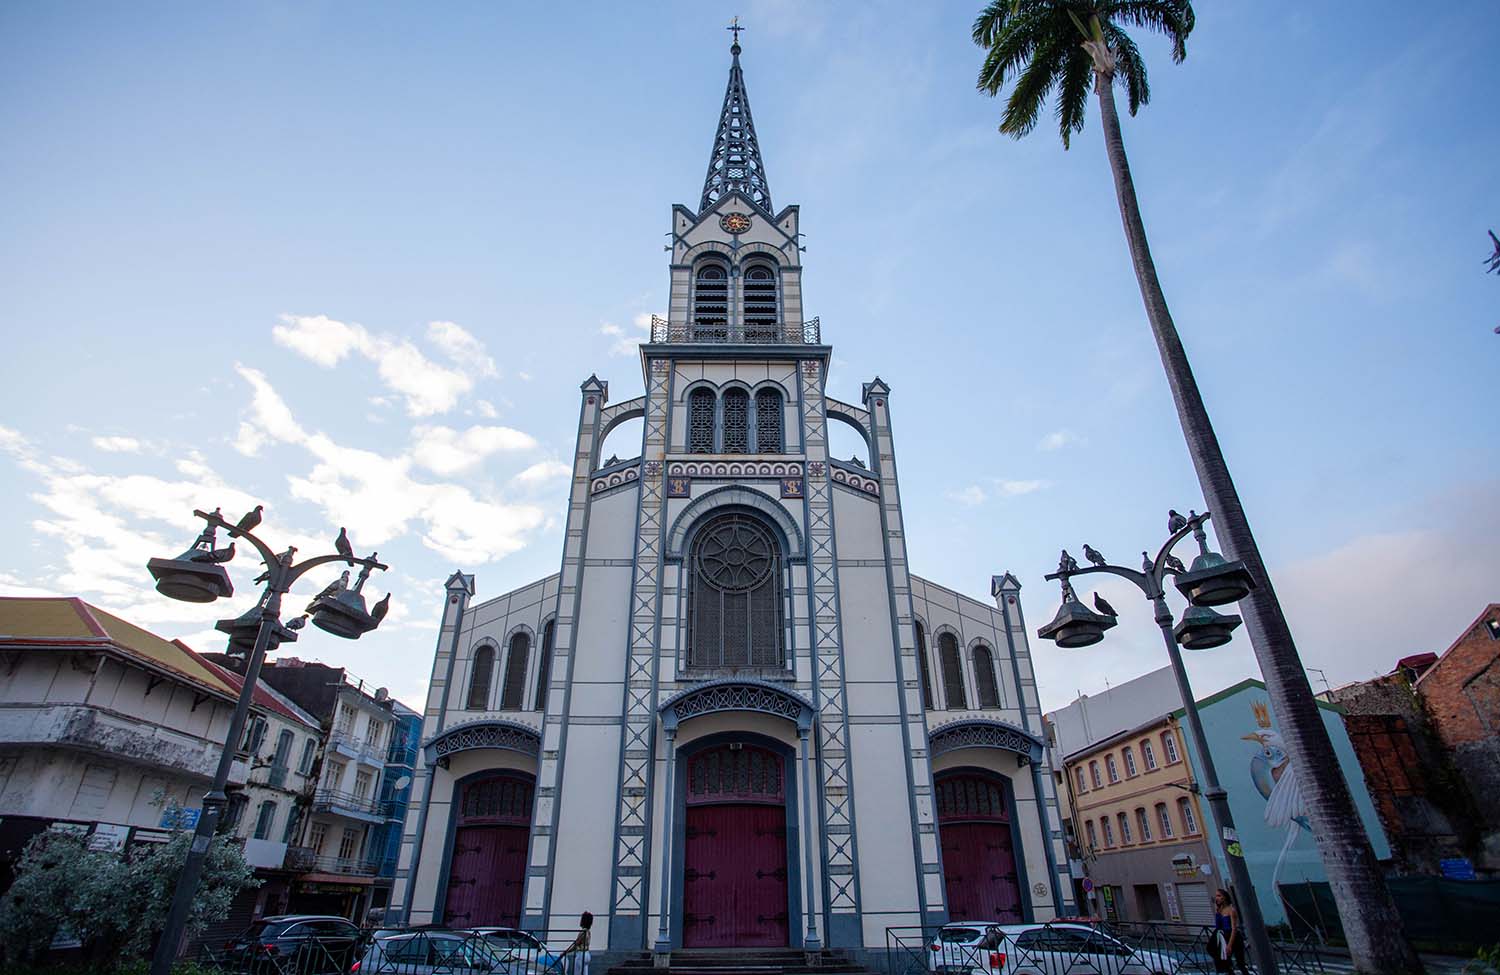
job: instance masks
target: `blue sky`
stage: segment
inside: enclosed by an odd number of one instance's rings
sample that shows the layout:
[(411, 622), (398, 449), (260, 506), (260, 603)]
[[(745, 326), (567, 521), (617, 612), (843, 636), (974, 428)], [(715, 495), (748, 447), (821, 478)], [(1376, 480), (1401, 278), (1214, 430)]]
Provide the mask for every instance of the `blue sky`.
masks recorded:
[[(266, 537), (313, 551), (347, 524), (356, 544), (389, 560), (396, 611), (376, 635), (354, 645), (312, 630), (292, 653), (348, 666), (418, 706), (429, 673), (442, 580), (454, 567), (475, 572), (484, 599), (556, 570), (579, 382), (596, 371), (619, 399), (639, 392), (638, 321), (664, 309), (669, 205), (696, 205), (726, 73), (729, 16), (746, 23), (743, 63), (775, 203), (803, 206), (806, 305), (836, 349), (830, 392), (851, 402), (875, 373), (890, 383), (911, 559), (918, 574), (984, 598), (992, 572), (1016, 572), (1032, 629), (1052, 615), (1057, 595), (1040, 577), (1085, 540), (1120, 562), (1163, 539), (1166, 508), (1202, 507), (1131, 272), (1094, 112), (1068, 152), (1046, 122), (1019, 143), (995, 132), (1001, 104), (973, 90), (980, 53), (967, 38), (976, 4), (798, 4), (740, 4), (10, 4), (0, 7), (0, 329), (0, 590), (78, 594), (203, 649), (218, 649), (210, 622), (243, 609), (254, 567), (241, 558), (235, 606), (187, 607), (152, 594), (142, 564), (192, 538), (191, 507), (267, 505)], [(1186, 63), (1172, 66), (1161, 41), (1143, 38), (1154, 97), (1124, 132), (1163, 284), (1305, 659), (1335, 683), (1385, 671), (1400, 654), (1445, 647), (1497, 592), (1500, 478), (1495, 449), (1500, 278), (1483, 274), (1500, 132), (1481, 104), (1500, 7), (1484, 2), (1284, 7), (1225, 0), (1201, 4)], [(1126, 619), (1102, 646), (1072, 654), (1036, 647), (1044, 703), (1050, 707), (1161, 665), (1148, 605), (1119, 588), (1100, 586)], [(1203, 693), (1255, 672), (1247, 638), (1190, 663)]]

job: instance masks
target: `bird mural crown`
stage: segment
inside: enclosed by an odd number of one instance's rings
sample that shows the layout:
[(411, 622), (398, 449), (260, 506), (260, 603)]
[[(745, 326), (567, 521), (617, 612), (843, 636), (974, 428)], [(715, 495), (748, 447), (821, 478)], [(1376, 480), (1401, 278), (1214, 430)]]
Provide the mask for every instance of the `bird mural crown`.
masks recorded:
[(1265, 702), (1257, 701), (1251, 703), (1251, 708), (1254, 715), (1257, 726), (1263, 729), (1268, 729), (1272, 727), (1271, 719), (1268, 706)]

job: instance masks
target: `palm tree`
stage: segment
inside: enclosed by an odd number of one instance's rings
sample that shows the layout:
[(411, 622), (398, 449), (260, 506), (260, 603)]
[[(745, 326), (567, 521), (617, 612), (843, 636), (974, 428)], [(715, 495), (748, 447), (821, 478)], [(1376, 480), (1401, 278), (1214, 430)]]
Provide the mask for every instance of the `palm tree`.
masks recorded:
[(996, 96), (1011, 82), (1000, 130), (1019, 139), (1036, 127), (1043, 104), (1052, 96), (1064, 146), (1083, 126), (1090, 89), (1096, 94), (1123, 225), (1139, 287), (1200, 484), (1228, 554), (1243, 561), (1258, 585), (1241, 607), (1267, 688), (1311, 813), (1313, 830), (1357, 969), (1368, 972), (1420, 972), (1421, 964), (1407, 939), (1342, 775), (1318, 772), (1340, 768), (1289, 629), (1261, 557), (1162, 292), (1145, 233), (1124, 147), (1114, 93), (1116, 83), (1123, 87), (1132, 116), (1149, 98), (1146, 67), (1125, 26), (1160, 32), (1171, 41), (1173, 61), (1182, 62), (1195, 19), (1190, 0), (991, 0), (974, 23), (972, 39), (987, 52), (978, 79), (978, 88)]

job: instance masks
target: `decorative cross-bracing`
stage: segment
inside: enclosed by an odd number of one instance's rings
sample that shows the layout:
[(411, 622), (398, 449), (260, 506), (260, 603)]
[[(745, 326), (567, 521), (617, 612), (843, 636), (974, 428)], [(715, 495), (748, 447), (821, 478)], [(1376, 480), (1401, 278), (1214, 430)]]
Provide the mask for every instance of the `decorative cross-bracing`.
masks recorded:
[(764, 167), (756, 137), (744, 80), (739, 61), (740, 47), (737, 41), (731, 48), (733, 59), (719, 124), (714, 143), (699, 211), (705, 211), (716, 202), (732, 192), (737, 192), (769, 213), (772, 205)]

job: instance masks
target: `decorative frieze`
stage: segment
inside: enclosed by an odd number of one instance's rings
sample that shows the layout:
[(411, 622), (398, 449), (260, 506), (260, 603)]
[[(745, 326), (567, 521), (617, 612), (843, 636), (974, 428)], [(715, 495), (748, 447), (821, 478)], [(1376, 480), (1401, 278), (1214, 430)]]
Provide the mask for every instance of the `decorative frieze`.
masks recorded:
[(798, 478), (802, 476), (803, 466), (800, 461), (675, 461), (668, 464), (668, 477), (690, 477), (724, 479), (771, 479)]
[(613, 488), (637, 481), (640, 475), (640, 465), (621, 469), (617, 469), (591, 479), (590, 486), (590, 494), (596, 495)]

